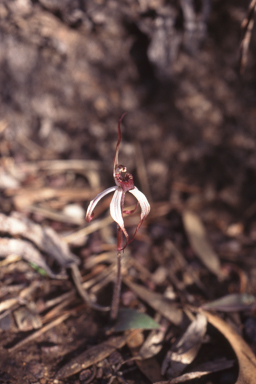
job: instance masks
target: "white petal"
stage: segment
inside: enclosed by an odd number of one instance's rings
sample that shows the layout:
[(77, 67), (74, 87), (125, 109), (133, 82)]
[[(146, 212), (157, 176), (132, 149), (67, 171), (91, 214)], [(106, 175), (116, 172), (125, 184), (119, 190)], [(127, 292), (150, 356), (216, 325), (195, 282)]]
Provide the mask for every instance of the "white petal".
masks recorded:
[(122, 204), (123, 190), (119, 187), (117, 187), (117, 189), (114, 194), (112, 200), (110, 204), (110, 214), (113, 219), (119, 226), (122, 230), (125, 236), (128, 237), (128, 235), (125, 229), (124, 224), (122, 213)]
[(133, 187), (135, 188), (128, 191), (133, 194), (138, 201), (141, 207), (141, 220), (144, 220), (149, 213), (150, 211), (150, 205), (145, 195), (139, 190), (135, 187)]
[(93, 212), (97, 204), (103, 197), (109, 193), (115, 191), (118, 187), (116, 186), (112, 186), (114, 187), (111, 187), (98, 194), (95, 199), (92, 200), (89, 205), (87, 211), (85, 218), (89, 223), (93, 217)]

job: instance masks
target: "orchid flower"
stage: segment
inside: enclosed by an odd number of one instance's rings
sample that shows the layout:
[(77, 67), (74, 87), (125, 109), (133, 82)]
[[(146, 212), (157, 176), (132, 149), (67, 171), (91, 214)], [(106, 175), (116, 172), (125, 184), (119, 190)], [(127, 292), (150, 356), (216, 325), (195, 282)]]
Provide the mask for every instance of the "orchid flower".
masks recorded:
[[(91, 201), (88, 207), (85, 219), (89, 222), (93, 219), (93, 211), (100, 200), (109, 193), (114, 192), (112, 200), (110, 204), (110, 214), (113, 219), (121, 229), (126, 238), (126, 243), (124, 247), (122, 247), (122, 240), (118, 242), (117, 247), (118, 251), (123, 250), (134, 238), (142, 223), (149, 213), (150, 211), (150, 206), (146, 197), (139, 189), (134, 186), (133, 177), (127, 170), (125, 166), (118, 164), (118, 153), (122, 137), (121, 130), (121, 122), (126, 113), (124, 113), (118, 121), (118, 140), (115, 153), (113, 172), (113, 175), (116, 185), (105, 190), (97, 195), (96, 198)], [(129, 237), (124, 225), (123, 213), (130, 214), (134, 212), (137, 208), (140, 203), (141, 211), (141, 216), (133, 237), (129, 241)], [(130, 193), (137, 199), (137, 203), (135, 209), (130, 211), (124, 210), (124, 204), (125, 196), (128, 191)]]

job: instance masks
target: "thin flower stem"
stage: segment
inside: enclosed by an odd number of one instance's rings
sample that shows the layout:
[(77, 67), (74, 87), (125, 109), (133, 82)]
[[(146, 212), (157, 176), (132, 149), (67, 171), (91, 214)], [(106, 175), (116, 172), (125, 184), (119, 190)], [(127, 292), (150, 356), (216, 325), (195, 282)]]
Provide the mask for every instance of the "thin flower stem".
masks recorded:
[(121, 127), (121, 123), (123, 119), (126, 114), (126, 111), (125, 114), (124, 112), (118, 122), (118, 141), (116, 147), (114, 160), (113, 175), (114, 179), (115, 177), (116, 166), (118, 165), (118, 158), (119, 148), (122, 138)]
[(118, 249), (122, 249), (123, 237), (122, 231), (120, 227), (118, 225), (117, 227), (117, 250), (118, 248), (117, 255), (117, 272), (112, 301), (111, 308), (110, 316), (112, 320), (116, 319), (118, 314), (119, 304), (120, 295), (122, 278), (121, 271), (121, 253), (123, 252)]

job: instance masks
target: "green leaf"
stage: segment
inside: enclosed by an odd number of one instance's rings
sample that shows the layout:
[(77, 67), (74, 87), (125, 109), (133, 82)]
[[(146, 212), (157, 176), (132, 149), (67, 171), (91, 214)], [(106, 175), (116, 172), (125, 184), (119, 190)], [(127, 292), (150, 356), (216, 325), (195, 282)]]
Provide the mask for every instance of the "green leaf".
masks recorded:
[(43, 276), (48, 276), (47, 272), (36, 264), (32, 262), (29, 262), (30, 266), (34, 269), (40, 274)]
[(159, 328), (159, 324), (154, 321), (151, 317), (146, 314), (135, 311), (136, 310), (125, 308), (127, 309), (120, 309), (119, 311), (117, 320), (115, 325), (112, 330), (116, 332), (135, 329), (157, 329)]

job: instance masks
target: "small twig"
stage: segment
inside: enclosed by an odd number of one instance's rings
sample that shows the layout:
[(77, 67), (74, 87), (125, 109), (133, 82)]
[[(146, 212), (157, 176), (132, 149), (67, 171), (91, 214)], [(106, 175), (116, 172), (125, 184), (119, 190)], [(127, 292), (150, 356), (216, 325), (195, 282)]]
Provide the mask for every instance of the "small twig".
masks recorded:
[(8, 310), (12, 310), (11, 311), (15, 309), (18, 304), (19, 307), (20, 303), (24, 302), (27, 298), (28, 297), (33, 294), (35, 290), (41, 286), (41, 282), (37, 281), (34, 281), (31, 285), (25, 288), (21, 291), (17, 297), (5, 300), (0, 303), (0, 312)]
[(254, 24), (254, 17), (256, 5), (256, 0), (251, 0), (251, 2), (249, 6), (248, 11), (247, 17), (243, 20), (242, 25), (243, 30), (244, 28), (244, 36), (240, 46), (240, 63), (239, 61), (240, 74), (243, 74), (245, 69), (248, 57), (248, 53), (249, 45), (251, 38), (253, 28)]
[(33, 333), (24, 339), (19, 342), (14, 346), (8, 349), (9, 352), (11, 353), (15, 351), (29, 342), (33, 340), (34, 340), (42, 335), (47, 331), (55, 326), (59, 325), (60, 324), (68, 318), (73, 312), (74, 311), (67, 313), (66, 313), (54, 320), (50, 323), (46, 325), (37, 331)]
[[(104, 286), (105, 282), (109, 277), (110, 275), (110, 278), (111, 282), (113, 278), (112, 276), (114, 272), (115, 268), (115, 263), (111, 264), (108, 268), (104, 270), (95, 277), (89, 280), (87, 280), (81, 284), (83, 289), (83, 290), (87, 290), (92, 287), (94, 288), (95, 287), (94, 293), (96, 293), (103, 286)], [(56, 305), (57, 305), (57, 308), (61, 308), (71, 303), (75, 299), (76, 295), (76, 291), (75, 289), (71, 289), (70, 291), (60, 295), (53, 299), (48, 300), (45, 305), (45, 309), (52, 307)], [(103, 285), (99, 283), (99, 282), (103, 280)], [(54, 307), (52, 311), (56, 311)], [(97, 286), (95, 285), (98, 284)]]
[(70, 216), (61, 212), (56, 211), (42, 207), (37, 206), (33, 205), (29, 205), (25, 207), (26, 212), (30, 212), (38, 214), (46, 218), (57, 221), (67, 223), (76, 224), (74, 225), (79, 225), (83, 224), (83, 219), (82, 219), (75, 217)]
[(101, 220), (98, 220), (79, 230), (67, 236), (63, 237), (63, 239), (66, 243), (70, 243), (80, 238), (88, 235), (112, 223), (114, 221), (113, 220), (110, 215), (107, 217)]
[[(69, 305), (71, 302), (71, 299), (66, 299), (57, 305), (48, 312), (46, 314), (43, 318), (42, 320), (42, 324), (44, 324), (48, 322), (60, 314), (61, 310)], [(72, 300), (73, 302), (74, 300), (74, 299)], [(84, 303), (83, 304), (84, 306)]]
[(81, 297), (85, 302), (87, 304), (92, 308), (101, 311), (105, 311), (105, 312), (110, 310), (110, 307), (104, 307), (95, 303), (91, 302), (90, 298), (87, 292), (85, 291), (81, 282), (81, 275), (77, 265), (73, 264), (70, 266), (72, 277), (78, 292)]

